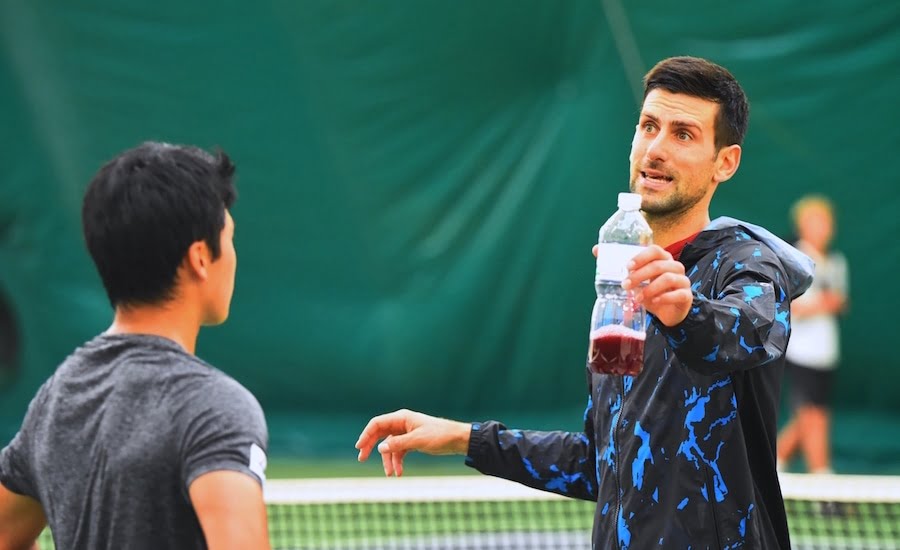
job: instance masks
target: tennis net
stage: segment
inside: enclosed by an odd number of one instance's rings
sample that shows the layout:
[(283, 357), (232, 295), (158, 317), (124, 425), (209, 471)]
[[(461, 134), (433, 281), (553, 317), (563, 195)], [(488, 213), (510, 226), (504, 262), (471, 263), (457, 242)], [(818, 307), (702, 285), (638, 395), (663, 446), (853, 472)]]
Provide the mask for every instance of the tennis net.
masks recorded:
[[(334, 478), (291, 480), (270, 480), (266, 487), (271, 541), (273, 549), (320, 550), (389, 550), (590, 549), (594, 503), (563, 498), (499, 479), (483, 476), (449, 476), (445, 477), (363, 478)], [(794, 550), (900, 550), (900, 477), (781, 474), (781, 478)], [(41, 549), (53, 548), (49, 536), (43, 535)]]

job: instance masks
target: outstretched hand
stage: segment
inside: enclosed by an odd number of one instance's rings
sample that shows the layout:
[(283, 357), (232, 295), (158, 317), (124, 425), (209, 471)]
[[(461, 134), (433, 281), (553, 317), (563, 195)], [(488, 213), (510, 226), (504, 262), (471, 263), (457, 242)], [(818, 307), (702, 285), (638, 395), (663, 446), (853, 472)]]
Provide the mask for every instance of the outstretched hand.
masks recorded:
[(359, 451), (358, 460), (361, 462), (367, 460), (378, 440), (385, 439), (378, 446), (378, 451), (381, 455), (386, 476), (401, 476), (403, 472), (403, 459), (408, 451), (418, 451), (433, 455), (458, 454), (467, 454), (471, 424), (444, 419), (405, 409), (373, 417), (361, 433), (355, 446)]
[[(636, 302), (642, 305), (666, 326), (670, 327), (679, 324), (687, 317), (693, 302), (690, 279), (685, 275), (684, 265), (663, 248), (657, 245), (651, 245), (635, 256), (628, 265), (628, 276), (623, 282), (622, 287), (627, 290), (634, 289)], [(598, 246), (594, 245), (592, 254), (597, 255)], [(640, 285), (646, 281), (645, 287)]]

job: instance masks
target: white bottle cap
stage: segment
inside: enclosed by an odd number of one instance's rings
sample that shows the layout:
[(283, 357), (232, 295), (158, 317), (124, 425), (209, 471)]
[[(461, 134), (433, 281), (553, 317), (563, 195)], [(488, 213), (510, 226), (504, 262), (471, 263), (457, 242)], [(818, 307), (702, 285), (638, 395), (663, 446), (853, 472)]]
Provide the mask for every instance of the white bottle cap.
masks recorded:
[(618, 208), (627, 211), (640, 210), (642, 198), (640, 194), (632, 193), (623, 193), (618, 193)]

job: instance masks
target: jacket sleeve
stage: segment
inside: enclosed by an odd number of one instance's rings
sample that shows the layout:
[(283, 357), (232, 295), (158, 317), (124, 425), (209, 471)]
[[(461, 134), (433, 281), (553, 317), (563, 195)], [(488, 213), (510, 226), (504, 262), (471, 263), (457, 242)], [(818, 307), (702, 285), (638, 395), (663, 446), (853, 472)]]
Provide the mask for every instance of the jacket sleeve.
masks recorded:
[(569, 497), (597, 501), (596, 466), (596, 447), (593, 434), (593, 403), (589, 396), (585, 417), (585, 432), (539, 431), (507, 429), (503, 424), (493, 421), (473, 423), (466, 464), (485, 474), (512, 480), (531, 487)]
[(687, 273), (693, 282), (694, 297), (691, 309), (686, 319), (676, 326), (666, 327), (654, 318), (654, 327), (665, 335), (671, 348), (682, 365), (706, 375), (728, 373), (766, 365), (782, 357), (787, 346), (790, 332), (790, 308), (789, 285), (784, 267), (771, 249), (757, 242), (749, 242), (734, 249), (727, 259), (716, 258), (707, 269), (714, 280), (708, 296), (699, 291), (703, 282), (694, 278), (701, 269), (695, 266)]

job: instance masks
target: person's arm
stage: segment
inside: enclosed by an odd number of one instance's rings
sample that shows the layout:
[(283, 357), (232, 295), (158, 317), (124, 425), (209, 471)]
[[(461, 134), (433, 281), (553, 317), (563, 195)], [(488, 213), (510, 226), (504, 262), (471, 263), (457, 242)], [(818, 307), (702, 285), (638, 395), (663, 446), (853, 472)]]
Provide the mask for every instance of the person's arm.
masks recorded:
[[(672, 262), (653, 256), (668, 253), (658, 247), (650, 247), (657, 250), (641, 252), (639, 266), (629, 275), (629, 279), (652, 281), (642, 291), (644, 304), (655, 317), (653, 324), (648, 330), (655, 330), (663, 333), (682, 365), (705, 374), (732, 372), (767, 364), (782, 356), (787, 346), (790, 322), (790, 292), (787, 286), (787, 275), (774, 251), (758, 243), (749, 242), (730, 251), (730, 258), (722, 261), (715, 275), (721, 282), (716, 296), (705, 296), (690, 289), (688, 276), (677, 274), (670, 269), (660, 270), (653, 266), (658, 263), (668, 265)], [(668, 314), (677, 312), (666, 317), (658, 313)]]
[(512, 480), (537, 489), (553, 492), (574, 498), (596, 500), (595, 462), (596, 456), (593, 439), (593, 405), (590, 399), (585, 414), (585, 433), (510, 430), (501, 424), (493, 421), (470, 424), (439, 418), (408, 410), (400, 410), (373, 418), (362, 432), (356, 444), (360, 461), (366, 460), (379, 440), (384, 439), (377, 449), (381, 454), (386, 476), (403, 474), (403, 457), (410, 451), (418, 451), (433, 455), (448, 454), (466, 455), (466, 464), (482, 473)]
[(799, 319), (812, 316), (823, 315), (838, 315), (844, 312), (846, 305), (846, 298), (842, 293), (831, 290), (822, 290), (813, 294), (807, 293), (793, 301), (791, 305), (791, 313), (792, 317)]
[[(466, 460), (466, 464), (482, 473), (514, 481), (533, 488), (573, 498), (597, 501), (596, 456), (592, 427), (583, 432), (512, 430), (497, 422), (490, 421), (473, 425), (471, 443)], [(592, 425), (590, 410), (586, 416), (586, 424)]]
[(799, 318), (818, 315), (839, 315), (845, 313), (847, 308), (848, 272), (846, 260), (841, 253), (831, 253), (824, 267), (825, 271), (824, 280), (816, 292), (807, 292), (793, 301), (791, 307), (792, 317)]
[(39, 502), (29, 497), (12, 492), (0, 483), (0, 550), (37, 550), (36, 540), (46, 525), (45, 515)]
[(183, 482), (204, 534), (209, 550), (265, 549), (269, 548), (265, 503), (263, 499), (268, 435), (263, 411), (253, 395), (232, 379), (213, 377), (192, 388), (191, 399), (183, 399), (190, 404), (179, 410), (176, 425), (183, 430), (182, 437)]
[(403, 476), (403, 460), (408, 452), (417, 451), (433, 455), (465, 455), (469, 446), (471, 424), (431, 416), (405, 409), (373, 417), (368, 423), (359, 436), (355, 446), (359, 451), (357, 459), (361, 462), (367, 460), (378, 441), (384, 439), (376, 448), (381, 455), (386, 476)]
[(39, 501), (31, 495), (37, 495), (36, 490), (32, 483), (28, 457), (28, 434), (35, 419), (40, 416), (34, 410), (42, 404), (43, 386), (29, 405), (26, 417), (20, 430), (9, 444), (0, 451), (0, 550), (16, 549), (23, 550), (38, 550), (37, 538), (47, 523), (43, 509)]
[(270, 548), (268, 535), (267, 518), (262, 488), (258, 481), (249, 475), (234, 471), (221, 470), (209, 472), (198, 477), (191, 483), (189, 490), (190, 499), (199, 520), (209, 550), (253, 550)]

